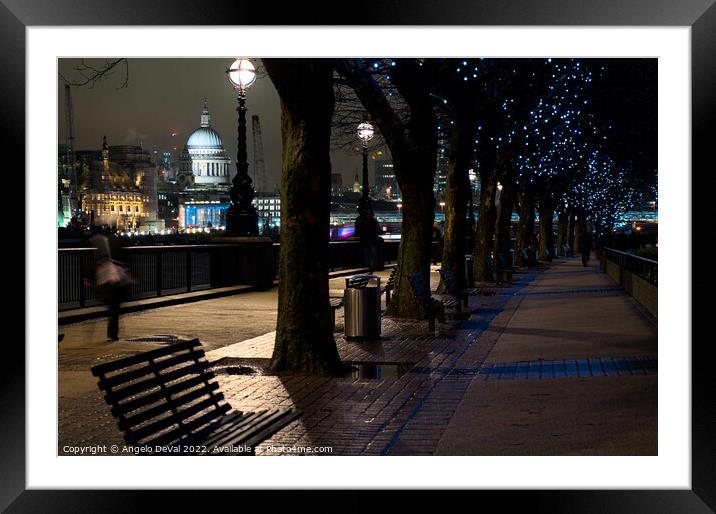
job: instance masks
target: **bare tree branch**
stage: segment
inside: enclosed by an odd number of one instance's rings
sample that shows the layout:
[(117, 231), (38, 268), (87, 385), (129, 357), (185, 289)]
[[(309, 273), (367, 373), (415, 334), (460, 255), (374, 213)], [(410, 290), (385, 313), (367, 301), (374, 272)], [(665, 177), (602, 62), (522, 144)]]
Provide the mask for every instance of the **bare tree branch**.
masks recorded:
[(128, 87), (129, 71), (128, 60), (124, 58), (113, 60), (107, 60), (100, 66), (88, 64), (85, 59), (81, 59), (81, 64), (73, 69), (82, 78), (70, 78), (60, 73), (59, 76), (65, 83), (71, 86), (78, 87), (87, 86), (92, 89), (96, 84), (112, 75), (116, 69), (123, 66), (124, 72), (124, 77), (120, 84), (116, 89), (122, 89)]

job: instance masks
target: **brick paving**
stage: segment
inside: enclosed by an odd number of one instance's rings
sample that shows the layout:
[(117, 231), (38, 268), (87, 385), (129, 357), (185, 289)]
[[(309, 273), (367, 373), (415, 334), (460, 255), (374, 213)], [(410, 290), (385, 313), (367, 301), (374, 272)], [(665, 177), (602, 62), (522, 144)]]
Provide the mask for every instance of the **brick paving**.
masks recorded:
[[(470, 297), (469, 319), (450, 319), (444, 324), (438, 323), (436, 333), (428, 333), (427, 321), (412, 321), (383, 318), (381, 341), (371, 342), (347, 341), (342, 336), (342, 309), (338, 312), (336, 340), (342, 361), (352, 363), (370, 363), (399, 365), (408, 371), (396, 378), (375, 379), (319, 377), (299, 374), (216, 375), (228, 403), (238, 410), (278, 407), (292, 407), (302, 411), (302, 416), (266, 441), (257, 449), (257, 455), (297, 455), (291, 449), (302, 447), (328, 447), (333, 455), (434, 455), (445, 431), (469, 388), (477, 380), (507, 378), (507, 370), (513, 370), (511, 378), (546, 378), (564, 363), (566, 377), (573, 364), (577, 375), (584, 372), (584, 363), (589, 374), (596, 377), (609, 375), (611, 371), (643, 369), (645, 373), (655, 373), (655, 357), (639, 356), (631, 360), (619, 355), (608, 361), (599, 356), (600, 373), (596, 373), (596, 361), (559, 359), (512, 362), (486, 362), (523, 299), (531, 292), (535, 292), (544, 270), (516, 273), (513, 284), (500, 289), (498, 295)], [(122, 444), (121, 436), (99, 392), (86, 390), (75, 395), (60, 396), (59, 453), (64, 445)], [(269, 332), (247, 340), (208, 351), (207, 358), (213, 362), (229, 359), (261, 361), (271, 358), (275, 333)], [(613, 288), (601, 287), (599, 291), (581, 291), (578, 295), (601, 294)], [(563, 294), (575, 294), (566, 289)], [(636, 361), (643, 361), (640, 369)]]
[[(217, 379), (228, 403), (240, 411), (279, 406), (301, 409), (303, 416), (265, 442), (264, 447), (329, 446), (336, 455), (394, 454), (394, 437), (407, 430), (410, 438), (419, 424), (436, 418), (435, 407), (423, 409), (425, 398), (452, 398), (451, 402), (444, 401), (439, 409), (443, 427), (470, 380), (465, 378), (445, 380), (439, 373), (414, 373), (410, 371), (398, 378), (378, 380), (355, 378), (331, 378), (294, 374), (266, 375), (239, 375), (217, 374)], [(435, 333), (429, 333), (427, 321), (414, 321), (383, 318), (381, 341), (348, 341), (342, 337), (342, 310), (338, 311), (336, 341), (342, 361), (353, 363), (387, 363), (419, 368), (442, 369), (464, 361), (466, 353), (470, 350), (470, 365), (478, 367), (481, 362), (473, 358), (484, 358), (494, 342), (487, 338), (480, 340), (475, 336), (510, 302), (509, 294), (490, 297), (471, 297), (469, 309), (475, 313), (467, 320), (451, 320), (449, 315), (446, 324), (438, 323)], [(88, 391), (77, 398), (60, 397), (60, 454), (64, 445), (121, 444), (121, 436), (98, 391)], [(271, 358), (275, 333), (270, 332), (253, 338), (207, 352), (207, 359), (213, 362), (228, 358), (250, 359), (257, 361)], [(515, 290), (528, 281), (531, 275), (520, 275), (513, 286)], [(439, 437), (439, 426), (433, 423), (431, 427), (433, 447)], [(276, 455), (264, 448), (257, 451), (259, 455)], [(61, 364), (75, 369), (75, 364), (64, 359)]]

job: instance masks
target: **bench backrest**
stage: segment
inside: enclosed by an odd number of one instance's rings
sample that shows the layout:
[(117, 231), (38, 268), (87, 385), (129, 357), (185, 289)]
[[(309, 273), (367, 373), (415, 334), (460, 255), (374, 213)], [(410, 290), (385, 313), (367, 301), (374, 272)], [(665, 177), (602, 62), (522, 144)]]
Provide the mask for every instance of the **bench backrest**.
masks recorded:
[(502, 269), (511, 267), (507, 264), (507, 260), (503, 254), (503, 253), (499, 252), (496, 254), (497, 260), (497, 266)]
[(397, 270), (397, 268), (393, 268), (390, 274), (388, 281), (387, 280), (386, 288), (393, 289), (395, 285), (396, 276)]
[(426, 307), (431, 305), (431, 293), (428, 285), (420, 273), (417, 273), (407, 276), (412, 289), (418, 301), (422, 306)]
[(133, 445), (169, 445), (209, 430), (230, 410), (230, 406), (222, 402), (224, 395), (217, 391), (219, 385), (214, 381), (215, 375), (210, 371), (199, 339), (194, 339), (91, 367), (93, 375), (99, 378), (98, 384), (127, 443)]
[(441, 268), (439, 271), (444, 284), (451, 296), (457, 297), (460, 296), (461, 292), (455, 275), (451, 269), (447, 268)]

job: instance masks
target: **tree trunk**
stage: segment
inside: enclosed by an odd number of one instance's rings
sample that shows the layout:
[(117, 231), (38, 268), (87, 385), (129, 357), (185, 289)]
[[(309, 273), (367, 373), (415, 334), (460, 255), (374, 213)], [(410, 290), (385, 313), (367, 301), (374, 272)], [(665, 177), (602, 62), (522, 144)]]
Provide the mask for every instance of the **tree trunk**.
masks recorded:
[(480, 176), (481, 184), (479, 215), (477, 222), (477, 231), (475, 240), (474, 259), (475, 280), (480, 281), (489, 281), (494, 280), (488, 262), (493, 245), (494, 232), (496, 217), (495, 198), (496, 194), (496, 181), (493, 173), (486, 172)]
[(575, 214), (573, 208), (568, 211), (567, 242), (567, 244), (572, 252), (575, 252)]
[(533, 195), (531, 191), (526, 191), (520, 195), (519, 213), (520, 218), (518, 226), (515, 253), (516, 253), (518, 265), (527, 267), (528, 263), (522, 258), (522, 250), (527, 248), (532, 244), (534, 236), (534, 232), (535, 212)]
[(581, 210), (577, 212), (575, 226), (575, 252), (577, 253), (581, 252), (581, 236), (584, 229), (585, 222), (584, 221), (584, 212)]
[(281, 215), (278, 316), (272, 366), (275, 371), (288, 370), (322, 374), (338, 374), (344, 371), (334, 339), (328, 287), (329, 252), (330, 186), (331, 168), (329, 146), (334, 100), (331, 61), (318, 59), (265, 59), (264, 65), (281, 98), (282, 166), (281, 189)]
[[(471, 131), (473, 124), (471, 120), (455, 123), (448, 153), (447, 187), (445, 194), (445, 231), (443, 241), (443, 250), (441, 267), (452, 271), (460, 287), (464, 287), (465, 281), (465, 263), (467, 224), (467, 205), (469, 200), (470, 188), (468, 171), (470, 164), (471, 144), (474, 136)], [(439, 294), (447, 291), (441, 279), (438, 289)]]
[(437, 154), (437, 125), (430, 88), (428, 86), (429, 79), (424, 68), (411, 58), (398, 61), (393, 82), (409, 108), (410, 114), (406, 121), (395, 109), (382, 87), (369, 72), (361, 66), (353, 66), (349, 59), (338, 62), (339, 71), (349, 83), (364, 107), (377, 125), (392, 155), (395, 175), (403, 197), (401, 240), (399, 251), (395, 287), (386, 314), (398, 317), (418, 318), (424, 315), (412, 292), (408, 279), (411, 274), (420, 273), (429, 284), (429, 276), (434, 208), (433, 184)]
[(562, 247), (566, 244), (567, 236), (568, 220), (568, 216), (566, 212), (560, 212), (558, 215), (558, 228), (557, 245), (558, 255), (565, 256), (565, 253)]
[(553, 219), (554, 209), (552, 200), (547, 194), (539, 200), (539, 213), (540, 217), (539, 224), (540, 236), (539, 259), (545, 261), (549, 261), (552, 259), (553, 245)]
[[(403, 198), (403, 217), (400, 243), (396, 273), (395, 287), (386, 314), (397, 317), (412, 318), (421, 318), (424, 314), (423, 310), (417, 302), (408, 280), (409, 275), (420, 273), (428, 285), (431, 256), (432, 232), (435, 202), (432, 189), (432, 181), (429, 186), (414, 181), (399, 183)], [(394, 167), (398, 165), (394, 159)]]
[(522, 256), (522, 251), (530, 246), (534, 238), (535, 224), (535, 213), (534, 200), (530, 191), (526, 191), (519, 196), (520, 202), (520, 221), (517, 227), (517, 240), (515, 244), (515, 254), (517, 254), (517, 262), (519, 266), (527, 266), (529, 263)]
[(512, 213), (514, 208), (516, 192), (508, 177), (502, 187), (500, 194), (500, 202), (496, 213), (495, 236), (495, 242), (494, 247), (495, 255), (502, 254), (508, 265), (512, 265), (510, 250), (512, 219)]

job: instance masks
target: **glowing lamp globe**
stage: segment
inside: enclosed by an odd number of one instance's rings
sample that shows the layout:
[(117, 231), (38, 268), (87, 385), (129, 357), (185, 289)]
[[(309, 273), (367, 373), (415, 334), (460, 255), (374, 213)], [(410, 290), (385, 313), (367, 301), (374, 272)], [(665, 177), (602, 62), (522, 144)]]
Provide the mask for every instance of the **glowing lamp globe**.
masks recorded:
[(247, 59), (236, 59), (227, 71), (228, 78), (233, 87), (238, 90), (243, 91), (252, 86), (256, 79), (255, 66)]
[(361, 123), (357, 129), (357, 134), (360, 140), (366, 143), (372, 139), (374, 135), (374, 127), (369, 123)]

